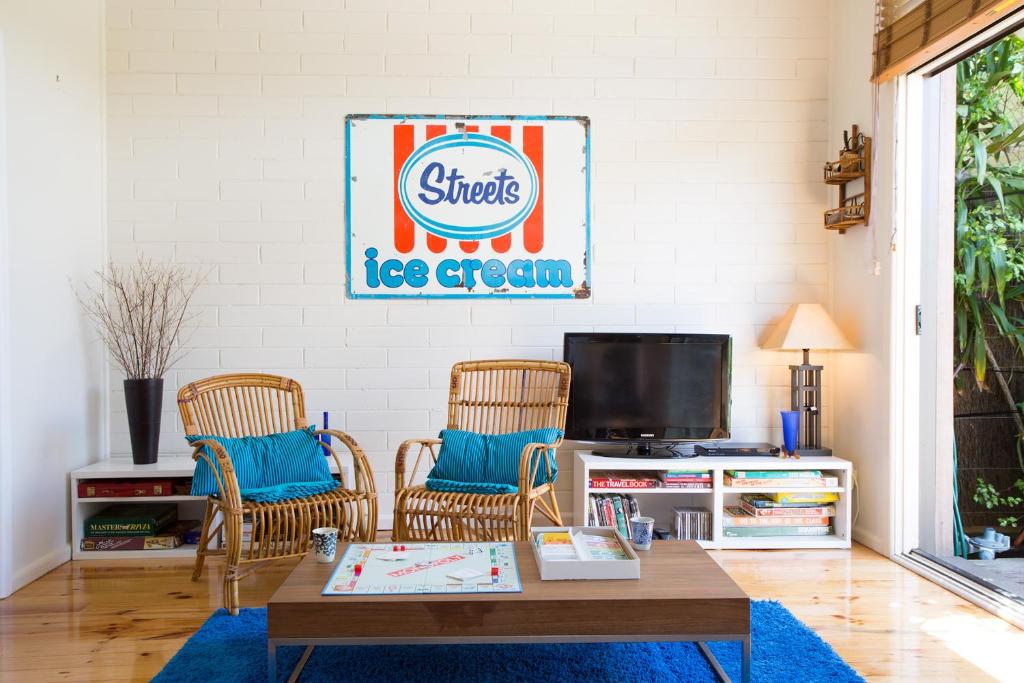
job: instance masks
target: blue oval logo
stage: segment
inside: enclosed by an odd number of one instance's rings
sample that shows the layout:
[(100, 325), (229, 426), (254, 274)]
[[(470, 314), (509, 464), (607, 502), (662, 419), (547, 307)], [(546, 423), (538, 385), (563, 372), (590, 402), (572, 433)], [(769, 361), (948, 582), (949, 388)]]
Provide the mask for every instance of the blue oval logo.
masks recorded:
[(536, 204), (539, 192), (537, 172), (528, 158), (503, 139), (477, 133), (455, 133), (431, 139), (413, 152), (403, 165), (398, 179), (399, 199), (404, 209), (415, 222), (431, 233), (444, 238), (467, 241), (482, 240), (500, 236), (509, 232), (528, 217)]

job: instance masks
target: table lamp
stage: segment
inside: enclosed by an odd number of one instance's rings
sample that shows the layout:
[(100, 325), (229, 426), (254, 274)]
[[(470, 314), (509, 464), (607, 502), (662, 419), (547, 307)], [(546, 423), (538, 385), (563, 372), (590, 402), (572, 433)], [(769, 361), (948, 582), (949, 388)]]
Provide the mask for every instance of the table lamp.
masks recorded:
[(780, 350), (803, 350), (803, 360), (801, 365), (790, 365), (791, 375), (791, 398), (792, 410), (801, 412), (801, 422), (798, 448), (805, 454), (813, 450), (821, 451), (821, 374), (824, 366), (810, 364), (809, 349), (826, 350), (839, 350), (852, 348), (847, 338), (820, 304), (793, 304), (785, 314), (768, 332), (761, 344), (761, 348)]

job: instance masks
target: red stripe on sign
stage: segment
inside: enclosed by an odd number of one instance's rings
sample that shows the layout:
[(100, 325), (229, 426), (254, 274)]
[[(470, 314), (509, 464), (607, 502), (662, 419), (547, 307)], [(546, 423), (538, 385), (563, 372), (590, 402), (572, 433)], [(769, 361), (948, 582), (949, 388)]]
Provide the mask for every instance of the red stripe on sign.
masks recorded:
[[(427, 245), (429, 250), (434, 253), (440, 253), (446, 249), (447, 240), (428, 232), (427, 239)], [(446, 125), (426, 125), (426, 138), (429, 140), (446, 134), (447, 130)]]
[[(498, 253), (505, 253), (511, 248), (511, 233), (507, 233), (491, 240), (492, 248)], [(506, 125), (496, 125), (491, 127), (491, 135), (507, 142), (511, 143), (511, 127)]]
[(415, 239), (414, 223), (405, 211), (399, 198), (399, 176), (403, 165), (414, 149), (414, 126), (405, 124), (394, 125), (393, 132), (393, 169), (394, 177), (393, 200), (394, 224), (394, 246), (399, 253), (407, 253), (413, 250)]
[(544, 238), (544, 217), (543, 146), (543, 126), (523, 126), (523, 152), (532, 162), (537, 172), (538, 194), (535, 207), (525, 221), (523, 235), (525, 249), (530, 253), (537, 253), (543, 248)]
[[(479, 248), (479, 241), (460, 241), (460, 246), (463, 252), (468, 253), (474, 253)], [(479, 132), (479, 127), (476, 125), (466, 125), (464, 130), (468, 133), (475, 133)]]

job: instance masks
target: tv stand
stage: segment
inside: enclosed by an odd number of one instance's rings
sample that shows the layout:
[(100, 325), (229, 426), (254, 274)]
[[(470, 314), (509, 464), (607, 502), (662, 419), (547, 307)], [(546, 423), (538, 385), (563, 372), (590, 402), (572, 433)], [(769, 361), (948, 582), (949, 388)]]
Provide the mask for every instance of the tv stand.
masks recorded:
[[(710, 511), (712, 538), (698, 541), (705, 549), (851, 548), (852, 517), (851, 492), (853, 484), (852, 462), (834, 457), (804, 457), (793, 459), (739, 456), (726, 457), (656, 458), (597, 457), (591, 450), (574, 451), (573, 470), (573, 525), (584, 526), (589, 524), (589, 494), (630, 494), (637, 498), (642, 514), (656, 518), (656, 526), (672, 530), (674, 517), (672, 509), (676, 506), (692, 506), (703, 507)], [(732, 537), (724, 535), (723, 522), (726, 508), (738, 506), (743, 493), (764, 493), (793, 490), (793, 487), (752, 488), (725, 486), (725, 470), (820, 470), (828, 476), (838, 478), (838, 486), (800, 489), (804, 491), (839, 493), (833, 525), (833, 534), (825, 536), (792, 536)], [(654, 477), (658, 472), (672, 469), (702, 470), (711, 474), (711, 489), (650, 488), (646, 489), (625, 488), (621, 489), (590, 488), (591, 474), (613, 472), (642, 474)]]

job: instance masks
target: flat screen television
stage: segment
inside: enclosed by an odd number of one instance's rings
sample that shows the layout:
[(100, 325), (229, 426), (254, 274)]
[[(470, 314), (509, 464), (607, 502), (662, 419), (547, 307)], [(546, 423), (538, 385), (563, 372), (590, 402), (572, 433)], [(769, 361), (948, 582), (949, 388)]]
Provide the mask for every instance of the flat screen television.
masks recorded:
[(566, 439), (596, 442), (627, 442), (638, 445), (637, 455), (649, 455), (651, 445), (726, 439), (730, 437), (731, 337), (727, 335), (652, 333), (566, 333), (564, 339), (564, 360), (573, 368), (567, 418)]

